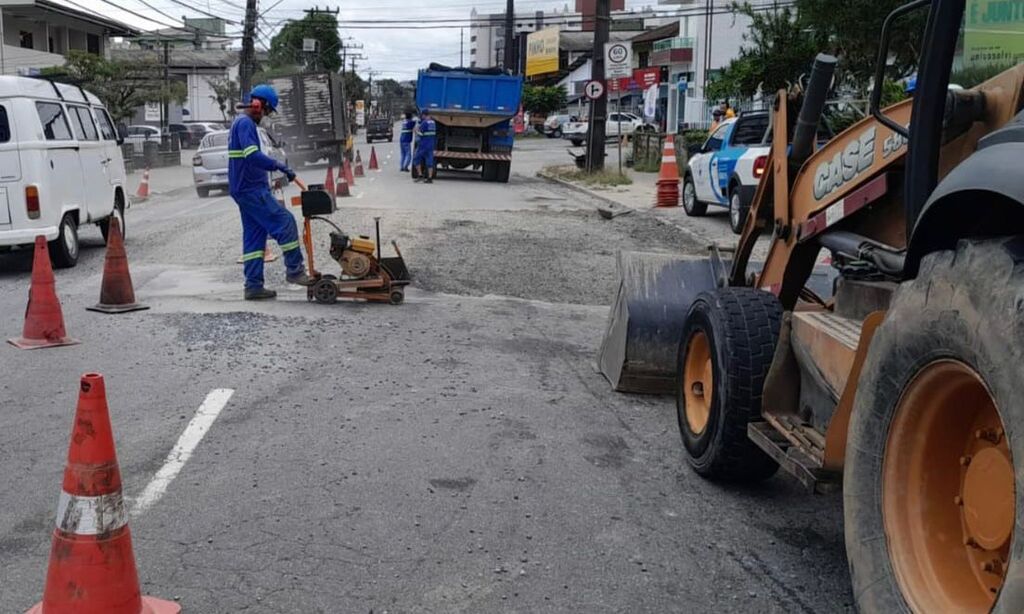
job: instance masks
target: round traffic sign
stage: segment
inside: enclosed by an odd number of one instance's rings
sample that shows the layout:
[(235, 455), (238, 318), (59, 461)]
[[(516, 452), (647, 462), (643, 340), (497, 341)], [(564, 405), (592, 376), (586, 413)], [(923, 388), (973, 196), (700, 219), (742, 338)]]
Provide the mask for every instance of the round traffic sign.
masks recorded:
[(608, 49), (608, 59), (614, 63), (622, 63), (628, 58), (629, 52), (626, 46), (622, 44), (613, 44)]
[(604, 93), (604, 86), (599, 80), (591, 80), (585, 85), (584, 92), (587, 98), (591, 100), (595, 100), (601, 98)]

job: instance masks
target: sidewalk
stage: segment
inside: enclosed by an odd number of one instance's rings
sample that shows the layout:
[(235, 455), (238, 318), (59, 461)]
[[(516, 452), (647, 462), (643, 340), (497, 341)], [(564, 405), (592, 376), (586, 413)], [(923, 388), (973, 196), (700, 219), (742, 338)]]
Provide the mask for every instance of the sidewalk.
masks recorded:
[[(150, 197), (180, 192), (193, 187), (192, 166), (192, 160), (195, 150), (182, 150), (181, 155), (182, 162), (180, 166), (164, 167), (150, 169), (149, 181)], [(139, 169), (127, 175), (126, 188), (131, 198), (136, 194), (143, 177), (143, 169)]]
[[(546, 179), (557, 182), (601, 200), (631, 209), (638, 213), (653, 216), (663, 223), (674, 226), (690, 236), (697, 244), (708, 245), (715, 243), (725, 245), (734, 245), (738, 237), (729, 227), (727, 210), (723, 207), (710, 207), (705, 217), (688, 217), (682, 206), (670, 207), (655, 207), (658, 173), (650, 173), (638, 172), (624, 167), (622, 172), (632, 179), (633, 184), (606, 188), (586, 186), (552, 177), (542, 172), (538, 174)], [(613, 166), (607, 166), (608, 170), (613, 170)], [(683, 187), (680, 180), (680, 192)]]

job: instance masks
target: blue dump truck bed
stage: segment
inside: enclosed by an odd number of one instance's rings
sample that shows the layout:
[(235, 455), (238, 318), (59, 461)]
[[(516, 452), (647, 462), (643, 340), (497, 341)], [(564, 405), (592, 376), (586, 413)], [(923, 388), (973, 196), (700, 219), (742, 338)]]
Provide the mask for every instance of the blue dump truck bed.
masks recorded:
[(496, 121), (514, 116), (518, 110), (522, 88), (522, 78), (505, 74), (489, 74), (484, 71), (475, 71), (456, 69), (435, 69), (420, 70), (417, 86), (417, 105), (419, 109), (428, 108), (434, 113), (449, 112), (493, 115)]
[(522, 77), (507, 75), (499, 69), (475, 69), (453, 68), (432, 64), (430, 68), (419, 71), (415, 101), (419, 109), (429, 109), (438, 126), (435, 157), (439, 169), (479, 170), (484, 180), (508, 182), (514, 136), (511, 120), (519, 110), (522, 88)]

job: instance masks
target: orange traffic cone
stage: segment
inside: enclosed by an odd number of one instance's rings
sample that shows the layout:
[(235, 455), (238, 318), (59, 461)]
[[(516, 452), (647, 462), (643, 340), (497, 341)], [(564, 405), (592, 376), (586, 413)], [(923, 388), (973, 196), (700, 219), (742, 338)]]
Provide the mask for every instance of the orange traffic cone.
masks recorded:
[(86, 309), (88, 310), (109, 313), (120, 313), (146, 309), (150, 307), (136, 302), (125, 249), (120, 229), (120, 223), (117, 216), (112, 216), (110, 223), (107, 248), (99, 303)]
[(679, 206), (679, 180), (675, 154), (673, 135), (669, 134), (665, 139), (659, 175), (657, 182), (657, 198), (656, 207), (668, 207)]
[(20, 349), (30, 349), (77, 344), (79, 341), (69, 338), (66, 333), (60, 302), (56, 294), (54, 277), (45, 237), (39, 234), (35, 241), (33, 269), (22, 337), (7, 341)]
[(334, 173), (333, 168), (329, 163), (328, 167), (325, 180), (325, 190), (334, 197), (336, 192), (335, 188)]
[(355, 160), (355, 170), (354, 172), (356, 177), (364, 177), (364, 171), (361, 159), (360, 153), (357, 149)]
[(345, 173), (339, 172), (335, 191), (336, 197), (348, 197), (351, 195), (350, 192), (347, 180), (346, 181)]
[(138, 187), (134, 200), (137, 202), (142, 202), (148, 199), (149, 195), (149, 175), (150, 171), (147, 166), (144, 171), (142, 180)]
[(369, 161), (369, 167), (368, 165), (369, 170), (380, 170), (375, 152), (375, 148), (371, 146), (371, 153)]
[(182, 610), (178, 604), (141, 595), (119, 472), (102, 374), (88, 373), (81, 377), (79, 396), (53, 534), (49, 563), (42, 601), (29, 610), (27, 614), (177, 614)]
[(343, 164), (346, 181), (350, 186), (355, 186), (354, 176), (351, 163), (348, 159), (345, 159)]

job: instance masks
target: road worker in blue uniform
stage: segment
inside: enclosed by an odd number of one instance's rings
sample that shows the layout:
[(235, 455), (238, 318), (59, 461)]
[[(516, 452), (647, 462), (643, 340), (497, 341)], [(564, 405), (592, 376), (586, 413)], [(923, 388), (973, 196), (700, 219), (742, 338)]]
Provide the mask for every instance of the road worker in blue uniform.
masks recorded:
[(289, 283), (307, 286), (315, 281), (307, 275), (300, 247), (296, 222), (291, 213), (277, 202), (270, 190), (268, 172), (279, 171), (290, 181), (295, 180), (296, 173), (283, 163), (273, 159), (262, 152), (257, 127), (262, 118), (274, 112), (278, 103), (278, 95), (270, 85), (256, 85), (249, 94), (250, 102), (231, 124), (228, 145), (228, 166), (229, 192), (239, 207), (243, 232), (243, 260), (245, 279), (244, 299), (249, 300), (272, 299), (277, 293), (264, 287), (264, 251), (268, 234), (277, 242), (282, 252), (286, 266), (286, 278)]
[(413, 135), (416, 125), (416, 121), (413, 117), (413, 113), (408, 111), (405, 114), (405, 118), (401, 125), (400, 144), (401, 156), (400, 171), (407, 173), (410, 169), (412, 158), (412, 147)]
[(434, 161), (434, 153), (436, 141), (436, 124), (430, 115), (429, 109), (422, 109), (419, 124), (416, 130), (418, 137), (413, 163), (419, 171), (418, 178), (424, 178), (426, 183), (432, 183), (435, 172)]

